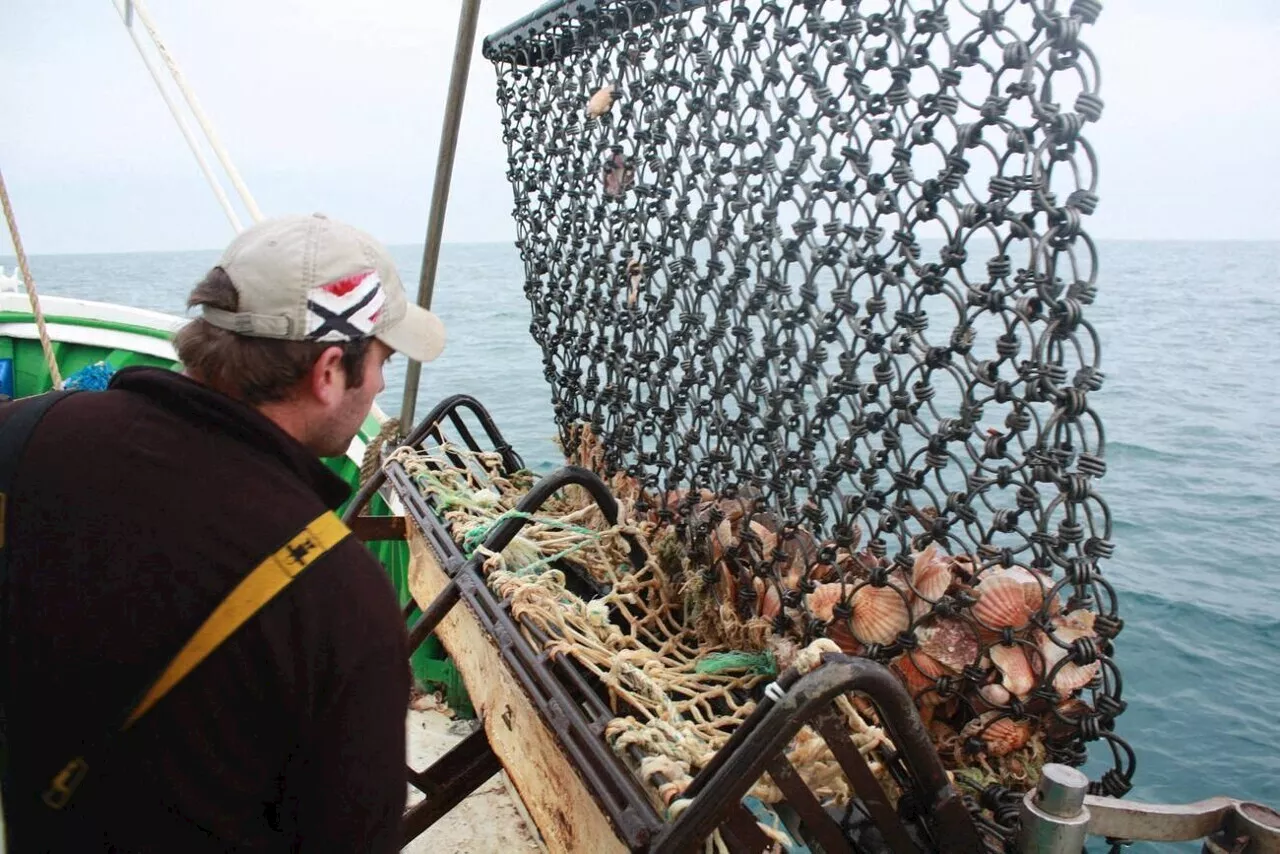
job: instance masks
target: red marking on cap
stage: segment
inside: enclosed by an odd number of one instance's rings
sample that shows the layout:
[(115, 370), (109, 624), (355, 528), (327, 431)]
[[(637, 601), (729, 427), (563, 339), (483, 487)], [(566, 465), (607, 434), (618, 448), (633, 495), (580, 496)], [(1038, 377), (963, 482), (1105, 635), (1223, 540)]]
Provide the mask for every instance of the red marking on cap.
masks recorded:
[(365, 270), (351, 276), (323, 285), (322, 289), (338, 297), (343, 297), (361, 284), (367, 277), (375, 272), (374, 270)]
[(369, 322), (372, 324), (376, 323), (382, 314), (382, 310), (378, 309), (372, 313), (369, 317)]

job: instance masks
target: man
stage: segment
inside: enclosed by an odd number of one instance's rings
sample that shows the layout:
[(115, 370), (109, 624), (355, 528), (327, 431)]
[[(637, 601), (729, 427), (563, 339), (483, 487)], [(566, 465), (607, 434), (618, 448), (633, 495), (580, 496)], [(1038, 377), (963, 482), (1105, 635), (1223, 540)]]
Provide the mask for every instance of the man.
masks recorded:
[[(407, 636), (393, 590), (381, 566), (344, 528), (328, 552), (295, 536), (345, 500), (350, 490), (318, 458), (344, 453), (383, 386), (382, 366), (395, 350), (421, 362), (437, 357), (445, 340), (438, 318), (408, 302), (387, 250), (363, 232), (319, 215), (284, 217), (257, 224), (238, 236), (189, 299), (201, 312), (174, 339), (186, 375), (151, 368), (122, 369), (105, 391), (76, 393), (57, 403), (39, 423), (16, 468), (5, 529), (10, 571), (4, 606), (4, 700), (9, 751), (3, 798), (11, 851), (396, 851), (406, 792), (404, 719), (409, 692)], [(96, 736), (113, 730), (203, 622), (256, 566), (278, 550), (309, 564), (104, 748)], [(49, 793), (70, 798), (59, 810), (44, 802)], [(24, 402), (0, 405), (0, 425)]]

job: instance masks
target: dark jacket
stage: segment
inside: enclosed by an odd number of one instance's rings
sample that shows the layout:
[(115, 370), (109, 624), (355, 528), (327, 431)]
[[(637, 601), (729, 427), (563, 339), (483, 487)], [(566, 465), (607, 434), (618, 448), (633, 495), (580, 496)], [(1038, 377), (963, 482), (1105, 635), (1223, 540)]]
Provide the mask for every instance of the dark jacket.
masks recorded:
[[(45, 416), (21, 461), (9, 501), (10, 578), (4, 615), (10, 767), (3, 798), (13, 852), (47, 850), (47, 835), (33, 824), (46, 810), (38, 801), (50, 772), (76, 753), (77, 738), (105, 720), (119, 718), (235, 583), (317, 515), (344, 502), (349, 488), (313, 455), (257, 411), (180, 375), (158, 369), (132, 368), (118, 372), (107, 391), (76, 393)], [(399, 818), (405, 802), (405, 718), (409, 688), (406, 632), (393, 589), (383, 569), (353, 536), (315, 563), (157, 704), (90, 773), (61, 824), (75, 829), (71, 850), (176, 851), (391, 851), (399, 849)]]

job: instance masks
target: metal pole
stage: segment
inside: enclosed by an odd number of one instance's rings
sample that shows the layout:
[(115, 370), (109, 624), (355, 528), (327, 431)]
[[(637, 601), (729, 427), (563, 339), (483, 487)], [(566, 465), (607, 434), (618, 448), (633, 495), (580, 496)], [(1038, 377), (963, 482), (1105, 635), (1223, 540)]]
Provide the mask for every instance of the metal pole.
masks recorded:
[[(439, 256), (440, 244), (468, 75), (475, 39), (480, 0), (464, 0), (458, 26), (447, 102), (441, 136), (418, 292), (418, 305), (430, 309)], [(411, 360), (407, 366), (403, 401), (399, 417), (404, 430), (412, 429), (420, 378), (420, 364)]]

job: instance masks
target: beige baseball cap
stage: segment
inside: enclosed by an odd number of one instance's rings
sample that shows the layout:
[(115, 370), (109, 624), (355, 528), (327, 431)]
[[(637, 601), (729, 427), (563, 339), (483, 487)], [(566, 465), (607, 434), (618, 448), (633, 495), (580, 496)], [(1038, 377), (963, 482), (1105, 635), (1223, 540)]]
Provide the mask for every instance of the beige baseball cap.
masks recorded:
[(231, 312), (207, 306), (201, 310), (204, 321), (245, 336), (337, 343), (375, 337), (399, 353), (423, 363), (439, 356), (446, 339), (444, 325), (436, 315), (408, 301), (395, 265), (385, 247), (365, 232), (320, 214), (283, 216), (256, 223), (236, 236), (218, 262), (239, 293), (239, 311)]

